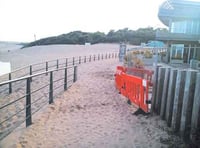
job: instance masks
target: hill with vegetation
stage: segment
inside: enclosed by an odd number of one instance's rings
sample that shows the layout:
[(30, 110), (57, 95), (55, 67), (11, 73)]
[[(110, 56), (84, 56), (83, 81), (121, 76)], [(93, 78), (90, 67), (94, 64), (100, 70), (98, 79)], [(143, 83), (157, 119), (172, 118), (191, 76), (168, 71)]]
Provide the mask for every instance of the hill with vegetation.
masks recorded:
[(91, 33), (78, 31), (74, 31), (69, 33), (51, 37), (40, 39), (25, 45), (24, 47), (27, 47), (39, 45), (61, 44), (82, 44), (89, 43), (93, 44), (100, 43), (116, 43), (123, 42), (135, 45), (140, 45), (141, 42), (147, 42), (150, 40), (155, 40), (156, 31), (159, 29), (154, 29), (151, 27), (147, 27), (149, 28), (141, 28), (137, 30), (130, 30), (127, 28), (121, 29), (116, 31), (112, 30), (111, 30), (106, 34), (102, 32), (97, 32)]

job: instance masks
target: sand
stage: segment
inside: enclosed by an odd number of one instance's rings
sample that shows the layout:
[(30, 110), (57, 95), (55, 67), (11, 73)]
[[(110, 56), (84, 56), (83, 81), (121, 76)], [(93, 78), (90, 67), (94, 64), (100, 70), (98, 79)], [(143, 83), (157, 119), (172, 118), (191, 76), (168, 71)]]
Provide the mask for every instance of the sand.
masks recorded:
[(106, 61), (97, 62), (89, 64), (81, 65), (78, 70), (79, 72), (78, 81), (67, 91), (63, 95), (56, 99), (54, 104), (50, 105), (42, 112), (36, 115), (33, 119), (33, 125), (27, 128), (22, 128), (18, 129), (12, 133), (1, 142), (1, 147), (46, 147), (50, 148), (57, 147), (70, 147), (75, 148), (79, 147), (83, 148), (94, 147), (103, 147), (107, 148), (118, 147), (123, 147), (127, 148), (136, 147), (154, 147), (184, 146), (179, 138), (168, 134), (165, 123), (158, 118), (160, 117), (152, 117), (141, 115), (136, 116), (132, 114), (137, 108), (126, 103), (127, 99), (120, 95), (114, 86), (114, 78), (113, 74), (115, 67), (119, 63), (115, 60), (108, 60)]
[(53, 104), (48, 106), (34, 116), (33, 117), (33, 123), (30, 127), (26, 128), (22, 126), (14, 131), (0, 142), (0, 147), (31, 147), (52, 148), (56, 147), (85, 148), (91, 147), (100, 148), (98, 147), (113, 148), (122, 147), (126, 148), (153, 147), (151, 148), (164, 147), (185, 147), (182, 141), (177, 137), (171, 134), (164, 121), (163, 121), (157, 116), (134, 115), (133, 113), (138, 109), (132, 105), (127, 105), (127, 99), (118, 93), (119, 92), (115, 89), (114, 80), (114, 74), (116, 66), (120, 64), (117, 59), (108, 59), (110, 60), (98, 61), (79, 65), (78, 70), (78, 81), (75, 83), (66, 91), (61, 95), (55, 99)]

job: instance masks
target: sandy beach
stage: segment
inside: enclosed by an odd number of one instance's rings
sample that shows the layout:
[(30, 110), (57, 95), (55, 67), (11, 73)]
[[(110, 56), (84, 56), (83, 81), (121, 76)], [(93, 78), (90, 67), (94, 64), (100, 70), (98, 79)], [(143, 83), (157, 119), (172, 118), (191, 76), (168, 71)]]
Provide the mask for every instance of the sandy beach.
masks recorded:
[[(66, 91), (61, 95), (56, 98), (53, 104), (47, 106), (33, 117), (33, 123), (30, 127), (26, 128), (22, 126), (18, 128), (0, 142), (0, 147), (7, 148), (35, 147), (48, 148), (60, 147), (79, 148), (86, 148), (91, 147), (98, 148), (102, 147), (107, 148), (115, 148), (119, 147), (130, 148), (143, 148), (150, 147), (154, 148), (167, 147), (186, 147), (182, 141), (176, 136), (172, 135), (169, 128), (167, 128), (166, 123), (157, 116), (137, 115), (132, 114), (138, 109), (136, 107), (127, 104), (127, 99), (118, 93), (115, 87), (114, 80), (114, 74), (116, 66), (120, 64), (117, 59), (109, 59), (102, 61), (97, 61), (90, 63), (82, 64), (78, 66), (78, 81), (75, 83)], [(110, 45), (110, 49), (103, 45), (99, 45), (98, 48), (93, 53), (98, 53), (98, 49), (99, 47), (99, 52), (118, 51), (118, 45)], [(54, 51), (52, 45), (48, 48), (53, 50), (47, 59), (56, 58), (58, 54), (62, 55), (61, 52), (56, 53), (56, 51), (61, 51), (56, 49), (57, 45), (54, 45)], [(41, 49), (37, 52), (44, 53), (40, 56), (36, 56), (36, 59), (40, 59), (43, 55), (45, 60), (46, 51)], [(30, 51), (23, 51), (23, 54), (30, 55), (37, 49), (33, 46), (34, 50), (27, 49)], [(73, 50), (74, 50), (74, 54), (71, 50), (69, 56), (78, 55), (82, 49)], [(3, 59), (9, 59), (10, 55), (7, 54)], [(18, 52), (9, 54), (16, 54), (20, 55), (22, 51)], [(28, 59), (24, 58), (21, 63), (22, 63)], [(29, 62), (34, 61), (32, 58)], [(15, 61), (19, 60), (17, 57)], [(87, 49), (90, 55), (89, 49)]]

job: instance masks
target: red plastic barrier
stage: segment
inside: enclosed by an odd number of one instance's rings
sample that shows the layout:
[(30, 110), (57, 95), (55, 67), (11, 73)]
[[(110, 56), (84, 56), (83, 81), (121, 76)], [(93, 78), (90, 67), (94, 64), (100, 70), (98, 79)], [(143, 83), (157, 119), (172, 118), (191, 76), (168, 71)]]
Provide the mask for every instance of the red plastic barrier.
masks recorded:
[(149, 81), (149, 84), (152, 85), (152, 77), (154, 72), (151, 70), (142, 69), (134, 68), (126, 68), (126, 73), (132, 75), (140, 77)]
[[(115, 76), (115, 83), (116, 87), (122, 95), (126, 96), (129, 100), (140, 108), (145, 112), (148, 113), (149, 111), (148, 105), (150, 101), (150, 98), (148, 98), (148, 93), (150, 81), (153, 73), (151, 71), (149, 74), (150, 77), (147, 77), (147, 79), (144, 79), (140, 77), (132, 75), (126, 73), (129, 69), (125, 68), (121, 66), (117, 66), (117, 68)], [(149, 72), (150, 71), (144, 70), (143, 71), (144, 74)], [(130, 69), (136, 71), (136, 69)], [(137, 69), (139, 71), (141, 72), (141, 71)]]

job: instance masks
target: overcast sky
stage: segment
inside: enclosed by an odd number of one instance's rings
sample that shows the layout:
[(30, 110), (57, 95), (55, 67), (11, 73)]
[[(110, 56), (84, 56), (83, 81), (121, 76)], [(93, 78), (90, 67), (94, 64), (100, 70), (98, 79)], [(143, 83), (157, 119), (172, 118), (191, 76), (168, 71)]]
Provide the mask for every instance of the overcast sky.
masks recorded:
[(157, 16), (159, 5), (165, 0), (0, 0), (0, 41), (34, 41), (34, 34), (36, 34), (36, 38), (38, 39), (50, 36), (53, 36), (73, 31), (78, 30), (89, 32), (94, 32), (99, 31), (107, 33), (108, 31), (112, 29), (116, 30), (125, 28), (126, 27), (133, 30), (140, 28), (147, 27), (165, 27), (159, 20)]

